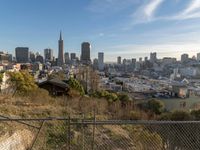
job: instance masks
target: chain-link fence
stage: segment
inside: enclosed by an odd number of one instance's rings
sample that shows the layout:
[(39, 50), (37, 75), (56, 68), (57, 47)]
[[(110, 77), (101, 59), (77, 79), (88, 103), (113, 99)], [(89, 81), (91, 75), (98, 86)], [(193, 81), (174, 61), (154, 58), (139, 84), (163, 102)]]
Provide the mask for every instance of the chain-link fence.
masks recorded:
[(84, 119), (70, 118), (66, 118), (30, 119), (20, 119), (0, 118), (0, 149), (3, 150), (74, 150), (143, 150), (196, 150), (200, 149), (200, 121), (134, 121), (112, 120), (100, 121), (93, 119), (88, 120)]

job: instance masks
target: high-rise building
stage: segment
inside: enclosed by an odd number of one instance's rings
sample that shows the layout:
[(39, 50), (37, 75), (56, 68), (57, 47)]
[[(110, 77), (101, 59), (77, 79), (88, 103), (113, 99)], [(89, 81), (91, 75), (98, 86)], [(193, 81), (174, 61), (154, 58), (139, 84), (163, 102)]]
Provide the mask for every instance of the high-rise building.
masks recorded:
[(119, 57), (121, 56), (117, 57), (117, 64), (121, 64), (121, 57)]
[(64, 55), (66, 65), (67, 64), (70, 62), (69, 53), (67, 51)]
[(181, 62), (187, 62), (189, 58), (189, 55), (187, 54), (182, 54), (181, 57)]
[(136, 59), (134, 58), (132, 58), (131, 61), (132, 64), (135, 64), (136, 63)]
[(155, 52), (151, 53), (150, 54), (150, 62), (156, 62), (157, 60), (157, 53)]
[(62, 37), (62, 33), (60, 31), (60, 38), (58, 42), (58, 60), (57, 64), (58, 66), (62, 66), (64, 63), (64, 45)]
[(72, 53), (70, 54), (71, 60), (75, 60), (76, 58), (76, 53)]
[(104, 69), (104, 53), (103, 52), (99, 52), (98, 55), (98, 69), (101, 71), (105, 70)]
[(16, 61), (19, 63), (28, 63), (29, 61), (29, 48), (27, 47), (19, 47), (15, 48)]
[(98, 59), (96, 57), (93, 61), (93, 69), (98, 70)]
[(30, 60), (33, 64), (35, 62), (35, 58), (36, 58), (35, 54), (32, 52), (30, 52), (29, 56), (30, 54)]
[(89, 42), (83, 42), (81, 46), (81, 61), (82, 63), (87, 65), (91, 63), (90, 54), (90, 52), (91, 46)]
[(53, 50), (49, 48), (45, 48), (47, 49), (44, 49), (44, 56), (45, 62), (51, 62), (53, 59)]
[(197, 53), (197, 61), (200, 61), (200, 53)]
[(36, 62), (44, 63), (44, 60), (43, 55), (42, 57), (39, 53), (36, 57)]
[(127, 59), (123, 59), (123, 65), (126, 65), (127, 61)]
[(13, 57), (12, 54), (7, 54), (8, 56), (8, 61), (11, 62), (13, 61)]

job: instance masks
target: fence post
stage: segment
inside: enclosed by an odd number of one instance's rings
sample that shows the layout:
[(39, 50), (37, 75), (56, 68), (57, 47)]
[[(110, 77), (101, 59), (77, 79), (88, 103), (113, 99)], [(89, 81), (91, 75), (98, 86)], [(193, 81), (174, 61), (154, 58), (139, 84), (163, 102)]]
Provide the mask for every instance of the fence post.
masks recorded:
[(92, 138), (93, 136), (92, 143), (92, 150), (94, 150), (95, 140), (95, 134), (96, 120), (96, 113), (94, 108), (94, 112), (93, 125), (93, 131), (92, 135), (93, 133)]
[(86, 149), (85, 148), (85, 143), (84, 139), (85, 133), (85, 129), (84, 125), (85, 127), (84, 123), (85, 119), (85, 115), (83, 113), (82, 126), (82, 150)]
[(71, 148), (71, 129), (70, 125), (71, 123), (71, 119), (69, 115), (68, 120), (68, 149), (70, 150)]
[(33, 140), (33, 142), (29, 150), (32, 150), (34, 145), (35, 144), (38, 137), (45, 122), (46, 121), (42, 121), (42, 123), (39, 128), (37, 133)]

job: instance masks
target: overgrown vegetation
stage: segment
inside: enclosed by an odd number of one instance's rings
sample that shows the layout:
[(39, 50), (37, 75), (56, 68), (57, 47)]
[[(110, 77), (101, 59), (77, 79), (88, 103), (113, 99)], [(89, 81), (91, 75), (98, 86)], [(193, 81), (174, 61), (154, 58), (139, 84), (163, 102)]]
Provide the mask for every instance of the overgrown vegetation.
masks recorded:
[(99, 98), (103, 98), (109, 101), (110, 102), (114, 102), (118, 100), (122, 101), (120, 102), (124, 102), (124, 103), (129, 101), (130, 100), (127, 94), (121, 93), (116, 93), (103, 90), (101, 91), (97, 91), (91, 94), (92, 97)]
[(17, 93), (15, 94), (21, 95), (25, 95), (32, 92), (33, 91), (37, 89), (37, 84), (36, 86), (35, 81), (33, 77), (33, 76), (30, 75), (28, 71), (22, 71), (18, 72), (7, 72), (7, 74), (9, 77), (9, 81), (8, 81), (12, 88), (13, 88), (14, 92), (14, 94)]
[[(58, 117), (79, 116), (84, 117), (84, 119), (92, 119), (95, 111), (95, 115), (98, 120), (116, 119), (129, 120), (171, 120), (175, 121), (192, 120), (200, 120), (200, 110), (193, 110), (192, 112), (180, 111), (168, 112), (164, 111), (164, 104), (158, 100), (151, 100), (140, 105), (135, 104), (135, 100), (130, 98), (126, 93), (117, 93), (106, 91), (94, 91), (90, 96), (86, 96), (82, 85), (76, 79), (72, 78), (69, 79), (68, 83), (71, 89), (71, 96), (55, 97), (51, 97), (47, 91), (37, 87), (32, 76), (27, 71), (23, 71), (19, 72), (9, 72), (8, 74), (10, 78), (9, 81), (16, 93), (13, 97), (10, 95), (0, 95), (0, 114), (7, 116), (15, 116), (23, 118), (39, 118)], [(126, 137), (127, 139), (127, 143), (136, 145), (135, 149), (151, 149), (152, 146), (155, 149), (163, 149), (164, 144), (168, 142), (169, 149), (182, 148), (185, 141), (181, 138), (187, 135), (182, 131), (188, 131), (190, 127), (186, 126), (182, 128), (168, 128), (170, 129), (165, 135), (160, 131), (167, 130), (163, 126), (159, 126), (149, 129), (142, 126), (138, 126), (122, 126), (114, 127), (102, 126), (100, 129), (104, 132), (102, 132), (109, 140), (111, 142), (119, 147), (123, 148), (119, 139)], [(45, 132), (46, 132), (45, 136), (47, 145), (46, 146), (50, 149), (56, 149), (61, 146), (66, 146), (67, 137), (66, 133), (68, 129), (66, 123), (62, 124), (57, 122), (53, 124), (47, 124)], [(71, 129), (71, 144), (77, 145), (77, 149), (81, 147), (77, 144), (82, 136), (82, 128), (76, 128)], [(83, 127), (85, 134), (91, 134), (92, 128), (90, 127)], [(192, 142), (196, 137), (191, 134), (191, 143), (195, 145), (196, 143)], [(58, 128), (55, 128), (57, 124)], [(132, 139), (129, 137), (135, 137)]]
[(83, 86), (81, 85), (79, 81), (72, 77), (70, 77), (68, 81), (69, 87), (70, 85), (71, 90), (75, 90), (75, 91), (79, 92), (79, 94), (83, 96), (85, 93)]
[(3, 73), (0, 73), (0, 85), (2, 83), (3, 79)]

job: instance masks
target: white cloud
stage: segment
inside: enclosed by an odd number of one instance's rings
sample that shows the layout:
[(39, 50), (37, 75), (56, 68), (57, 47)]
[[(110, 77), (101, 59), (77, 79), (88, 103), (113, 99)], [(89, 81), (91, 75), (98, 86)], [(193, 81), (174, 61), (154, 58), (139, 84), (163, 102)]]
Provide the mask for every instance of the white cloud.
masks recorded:
[(185, 9), (181, 12), (173, 16), (164, 18), (162, 19), (175, 20), (182, 20), (191, 19), (200, 18), (200, 0), (192, 0)]
[[(140, 9), (134, 13), (132, 20), (133, 20), (130, 26), (129, 27), (125, 27), (125, 29), (129, 29), (136, 24), (146, 23), (155, 21), (164, 20), (184, 20), (191, 19), (200, 18), (200, 0), (191, 0), (188, 4), (185, 9), (182, 10), (182, 11), (170, 16), (162, 16), (158, 17), (154, 15), (155, 13), (155, 12), (164, 1), (165, 0), (151, 0), (151, 2), (150, 2), (144, 6), (140, 7)], [(173, 1), (176, 2), (177, 4), (177, 1)]]
[(132, 17), (131, 16), (132, 21), (131, 24), (128, 25), (128, 27), (124, 27), (124, 30), (127, 30), (131, 28), (136, 24), (147, 23), (155, 20), (156, 19), (158, 18), (156, 16), (155, 18), (155, 13), (160, 6), (165, 0), (149, 0), (149, 2), (147, 3), (145, 3), (141, 6), (131, 15)]
[(156, 10), (164, 0), (151, 0), (150, 3), (149, 3), (145, 6), (143, 10), (146, 17), (149, 18), (153, 17), (154, 14)]
[(199, 12), (200, 6), (200, 0), (193, 0), (183, 12), (183, 14), (189, 14), (194, 12), (198, 10)]

